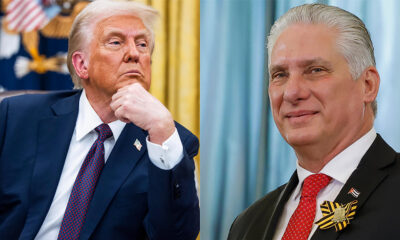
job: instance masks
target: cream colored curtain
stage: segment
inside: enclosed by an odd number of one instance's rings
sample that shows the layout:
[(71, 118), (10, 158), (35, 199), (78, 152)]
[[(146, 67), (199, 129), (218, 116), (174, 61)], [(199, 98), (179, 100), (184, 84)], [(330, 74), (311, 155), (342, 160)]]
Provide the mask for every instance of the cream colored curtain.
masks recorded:
[[(199, 111), (200, 93), (200, 32), (200, 0), (141, 0), (141, 2), (152, 6), (160, 12), (160, 21), (155, 30), (156, 42), (152, 60), (152, 82), (150, 92), (164, 104), (171, 112), (175, 120), (180, 123), (191, 131), (198, 137), (200, 133), (200, 115)], [(199, 179), (200, 173), (199, 155), (195, 158), (197, 178), (197, 189), (200, 191)]]
[(199, 0), (143, 0), (141, 1), (152, 6), (158, 10), (161, 18), (155, 32), (156, 36), (156, 46), (153, 54), (152, 75), (152, 85), (150, 91), (169, 108), (175, 119), (189, 129), (199, 137), (199, 25)]
[[(200, 88), (199, 63), (200, 59), (199, 52), (200, 47), (199, 45), (200, 37), (199, 33), (200, 23), (200, 11), (199, 0), (136, 0), (153, 7), (160, 12), (160, 20), (155, 30), (156, 40), (155, 50), (153, 54), (152, 71), (152, 82), (150, 92), (162, 102), (171, 112), (175, 120), (183, 125), (199, 137), (199, 104)], [(199, 169), (199, 157), (196, 158), (196, 169)]]

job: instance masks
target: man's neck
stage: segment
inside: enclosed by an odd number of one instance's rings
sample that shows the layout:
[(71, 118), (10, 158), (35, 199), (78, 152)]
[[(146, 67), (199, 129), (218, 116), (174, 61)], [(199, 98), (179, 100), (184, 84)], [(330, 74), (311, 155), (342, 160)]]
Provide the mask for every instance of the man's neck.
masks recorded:
[(355, 142), (366, 134), (371, 130), (373, 122), (370, 124), (366, 124), (359, 129), (355, 134), (349, 134), (338, 139), (335, 144), (329, 145), (324, 142), (319, 142), (319, 144), (312, 144), (305, 146), (298, 147), (294, 146), (294, 148), (300, 166), (307, 170), (311, 172), (316, 173), (320, 172), (325, 165), (329, 162), (336, 156)]
[(109, 123), (114, 121), (117, 120), (116, 115), (115, 117), (114, 112), (111, 108), (110, 105), (111, 101), (111, 97), (109, 97), (103, 94), (97, 93), (98, 94), (94, 94), (89, 90), (85, 90), (88, 101), (98, 116), (99, 116), (103, 123)]

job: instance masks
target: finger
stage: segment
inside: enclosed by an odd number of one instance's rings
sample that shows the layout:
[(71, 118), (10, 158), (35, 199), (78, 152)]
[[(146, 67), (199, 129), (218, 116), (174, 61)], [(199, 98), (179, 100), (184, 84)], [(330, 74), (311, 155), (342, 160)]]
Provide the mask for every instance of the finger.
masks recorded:
[(122, 97), (120, 96), (124, 96), (127, 92), (131, 91), (129, 89), (129, 87), (133, 84), (129, 85), (128, 85), (118, 89), (116, 93), (112, 96), (112, 99), (116, 99)]
[(126, 116), (126, 112), (123, 107), (119, 107), (114, 111), (114, 115), (120, 120), (124, 122), (130, 122), (129, 118)]
[(118, 90), (117, 92), (113, 94), (112, 99), (112, 101), (114, 101), (124, 95), (123, 93), (125, 92), (123, 91)]
[(115, 112), (116, 110), (117, 109), (122, 107), (126, 110), (123, 111), (129, 110), (128, 109), (131, 105), (135, 105), (135, 99), (132, 98), (126, 95), (122, 96), (121, 96), (111, 101), (110, 106)]
[(121, 118), (120, 121), (127, 123), (130, 123), (131, 121), (129, 119), (125, 118)]
[(128, 104), (135, 101), (132, 97), (134, 95), (127, 93), (125, 93), (121, 92), (121, 93), (113, 95), (111, 103), (112, 102), (114, 104), (125, 105), (123, 104)]
[(143, 92), (147, 92), (139, 83), (135, 83), (130, 85), (129, 85), (119, 89), (118, 90), (112, 97), (112, 100), (115, 100), (119, 98), (123, 97), (127, 95), (132, 96), (143, 96)]
[(127, 85), (117, 90), (119, 91), (116, 91), (121, 93), (124, 92), (128, 92), (141, 90), (145, 90), (141, 84), (137, 83), (132, 83), (134, 84)]
[(117, 108), (118, 109), (121, 105), (121, 102), (119, 98), (117, 99), (112, 99), (112, 100), (110, 104), (111, 109), (115, 112)]

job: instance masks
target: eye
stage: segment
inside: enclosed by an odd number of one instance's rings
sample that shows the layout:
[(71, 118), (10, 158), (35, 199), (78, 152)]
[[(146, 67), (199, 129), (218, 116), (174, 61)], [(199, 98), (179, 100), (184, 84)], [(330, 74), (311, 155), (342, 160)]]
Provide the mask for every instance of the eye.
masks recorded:
[(137, 47), (142, 48), (147, 48), (148, 46), (147, 42), (143, 40), (142, 40), (140, 41), (139, 41), (136, 43)]
[(283, 78), (287, 76), (287, 73), (282, 71), (278, 71), (280, 72), (273, 73), (271, 78), (274, 80), (275, 79), (279, 79)]
[(123, 43), (121, 39), (117, 38), (112, 38), (108, 40), (107, 39), (106, 44), (112, 47), (123, 45), (121, 44)]
[(325, 71), (326, 70), (320, 67), (315, 67), (311, 69), (312, 74), (313, 73), (317, 73)]

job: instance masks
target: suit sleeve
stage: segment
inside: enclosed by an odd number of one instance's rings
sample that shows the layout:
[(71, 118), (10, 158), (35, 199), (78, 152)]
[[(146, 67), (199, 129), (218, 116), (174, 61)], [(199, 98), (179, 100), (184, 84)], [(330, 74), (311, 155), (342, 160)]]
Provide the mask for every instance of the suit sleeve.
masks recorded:
[(183, 146), (183, 152), (184, 156), (180, 163), (170, 170), (163, 170), (149, 163), (149, 180), (148, 203), (149, 210), (144, 223), (148, 235), (150, 239), (180, 239), (185, 240), (196, 239), (200, 228), (200, 221), (199, 202), (195, 185), (194, 166), (193, 157), (197, 155), (199, 147), (199, 142), (195, 136), (190, 133), (188, 134), (180, 134)]

